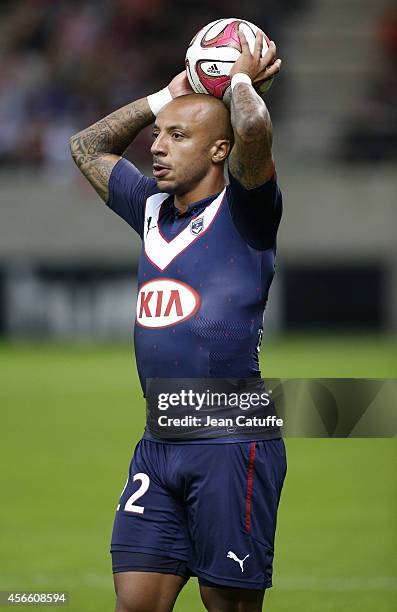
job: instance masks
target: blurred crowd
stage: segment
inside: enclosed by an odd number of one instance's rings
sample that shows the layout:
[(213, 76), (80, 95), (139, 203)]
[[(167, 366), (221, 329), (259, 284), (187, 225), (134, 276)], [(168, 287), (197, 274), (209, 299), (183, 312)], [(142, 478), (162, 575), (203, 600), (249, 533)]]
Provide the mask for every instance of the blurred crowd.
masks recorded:
[(397, 160), (397, 9), (393, 4), (385, 11), (376, 27), (376, 40), (381, 51), (381, 62), (368, 67), (369, 71), (368, 83), (363, 96), (358, 102), (354, 115), (350, 119), (350, 124), (344, 136), (341, 152), (342, 158), (349, 162), (375, 162)]
[[(262, 27), (283, 48), (283, 26), (294, 11), (310, 4), (309, 0), (254, 0), (243, 7), (238, 0), (143, 0), (2, 0), (0, 4), (0, 167), (48, 167), (62, 171), (70, 161), (67, 143), (70, 135), (124, 104), (163, 87), (174, 75), (184, 68), (184, 52), (194, 33), (207, 23), (222, 16), (244, 17)], [(360, 161), (394, 159), (397, 155), (397, 10), (390, 7), (378, 25), (378, 42), (383, 52), (382, 66), (375, 65), (365, 95), (359, 100), (341, 142), (340, 155), (348, 161)], [(267, 95), (273, 117), (282, 117), (283, 101), (288, 93), (288, 83), (283, 72), (278, 83)], [(142, 163), (148, 162), (149, 134), (145, 131), (138, 139), (133, 158)]]
[[(177, 73), (184, 68), (184, 54), (189, 41), (197, 30), (207, 23), (222, 16), (241, 16), (241, 4), (234, 0), (221, 0), (215, 3), (208, 0), (90, 0), (1, 0), (0, 12), (0, 166), (49, 166), (62, 169), (69, 158), (67, 144), (69, 136), (120, 106), (162, 87)], [(284, 17), (305, 0), (267, 0), (265, 12), (262, 2), (252, 2), (244, 8), (244, 17), (267, 30), (276, 41), (281, 34)], [(138, 143), (142, 156), (145, 162), (147, 143), (144, 136)], [(281, 89), (275, 88), (275, 95), (280, 95)]]

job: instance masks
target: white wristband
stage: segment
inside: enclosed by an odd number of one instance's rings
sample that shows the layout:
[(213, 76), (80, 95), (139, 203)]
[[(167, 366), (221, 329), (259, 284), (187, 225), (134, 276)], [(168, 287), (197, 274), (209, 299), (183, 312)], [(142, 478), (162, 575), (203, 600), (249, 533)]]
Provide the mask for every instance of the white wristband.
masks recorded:
[(173, 99), (168, 87), (167, 87), (155, 93), (148, 96), (147, 99), (150, 108), (152, 112), (156, 117), (162, 108)]
[(238, 84), (237, 83), (243, 82), (252, 85), (252, 81), (250, 77), (245, 73), (237, 73), (235, 74), (234, 74), (231, 80), (231, 90), (233, 91), (234, 87)]

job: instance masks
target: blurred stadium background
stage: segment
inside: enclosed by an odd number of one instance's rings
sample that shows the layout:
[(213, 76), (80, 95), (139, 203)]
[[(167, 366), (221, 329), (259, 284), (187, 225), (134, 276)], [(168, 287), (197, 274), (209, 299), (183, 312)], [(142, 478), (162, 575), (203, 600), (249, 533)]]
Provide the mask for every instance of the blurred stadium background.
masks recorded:
[[(113, 513), (134, 443), (139, 439), (145, 415), (131, 351), (138, 241), (125, 224), (104, 206), (73, 165), (68, 149), (69, 136), (116, 108), (162, 87), (183, 67), (184, 51), (195, 31), (219, 16), (241, 16), (261, 26), (277, 43), (284, 67), (267, 97), (275, 128), (274, 148), (280, 186), (284, 194), (284, 218), (279, 232), (277, 273), (266, 315), (262, 367), (266, 377), (397, 377), (397, 146), (397, 11), (391, 0), (273, 0), (245, 2), (199, 0), (3, 0), (0, 5), (0, 403), (2, 410), (2, 476), (0, 589), (65, 589), (71, 593), (70, 611), (112, 610), (112, 584), (107, 549)], [(274, 591), (266, 595), (268, 611), (391, 611), (396, 606), (396, 440), (287, 440), (290, 469), (281, 510)], [(150, 173), (150, 132), (144, 132), (128, 156), (144, 171)], [(195, 584), (191, 580), (176, 610), (201, 610)]]

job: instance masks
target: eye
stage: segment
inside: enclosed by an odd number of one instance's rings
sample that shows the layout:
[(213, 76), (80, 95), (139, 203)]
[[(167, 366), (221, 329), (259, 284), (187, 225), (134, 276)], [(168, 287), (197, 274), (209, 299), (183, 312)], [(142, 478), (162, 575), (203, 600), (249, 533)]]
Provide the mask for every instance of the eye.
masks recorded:
[(158, 136), (159, 132), (157, 132), (154, 131), (152, 132), (152, 136), (155, 140)]
[(183, 138), (183, 134), (178, 132), (173, 132), (172, 134), (172, 138), (178, 140)]

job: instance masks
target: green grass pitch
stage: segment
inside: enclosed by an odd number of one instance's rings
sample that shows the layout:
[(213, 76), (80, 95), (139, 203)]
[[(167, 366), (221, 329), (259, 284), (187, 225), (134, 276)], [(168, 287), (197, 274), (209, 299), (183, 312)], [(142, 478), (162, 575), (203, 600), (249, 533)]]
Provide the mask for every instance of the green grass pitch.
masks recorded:
[[(70, 594), (70, 604), (64, 609), (73, 612), (112, 612), (114, 599), (108, 548), (114, 512), (125, 479), (130, 456), (143, 428), (144, 408), (138, 384), (131, 346), (90, 346), (4, 345), (0, 346), (1, 459), (0, 550), (0, 590), (67, 590)], [(264, 609), (270, 612), (388, 612), (396, 609), (397, 588), (396, 577), (396, 441), (392, 439), (287, 439), (288, 473), (280, 508), (274, 569), (274, 587), (266, 593)], [(372, 337), (302, 337), (273, 338), (263, 344), (262, 375), (270, 377), (397, 377), (397, 340)], [(177, 612), (195, 612), (204, 609), (199, 598), (197, 581), (192, 579), (185, 588), (175, 608)]]

